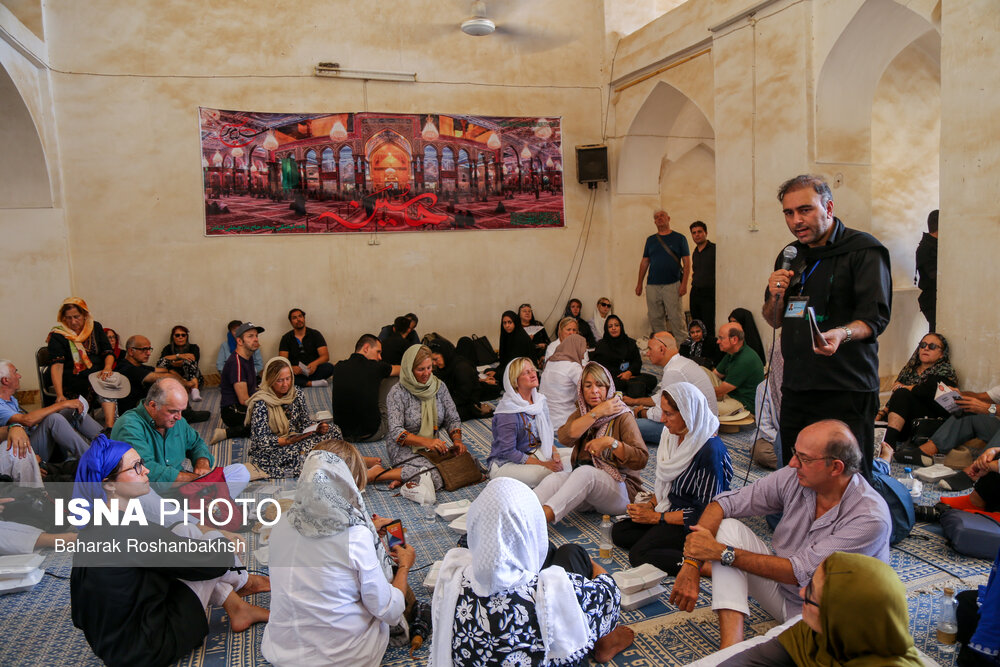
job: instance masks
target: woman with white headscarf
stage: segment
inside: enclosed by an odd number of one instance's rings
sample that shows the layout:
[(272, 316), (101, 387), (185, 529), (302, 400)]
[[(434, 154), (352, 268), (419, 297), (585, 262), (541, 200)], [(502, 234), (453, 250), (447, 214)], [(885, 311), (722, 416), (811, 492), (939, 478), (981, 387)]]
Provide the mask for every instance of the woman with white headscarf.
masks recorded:
[(584, 367), (577, 397), (577, 408), (557, 431), (558, 441), (565, 446), (572, 446), (572, 470), (555, 473), (546, 477), (536, 488), (535, 493), (542, 504), (547, 520), (555, 524), (574, 509), (591, 510), (610, 515), (622, 514), (642, 485), (640, 474), (648, 459), (648, 450), (631, 411), (616, 394), (610, 372), (599, 364), (592, 362)]
[(616, 627), (621, 594), (613, 580), (599, 565), (593, 564), (579, 545), (565, 545), (554, 551), (549, 546), (545, 516), (530, 489), (518, 480), (504, 478), (492, 480), (473, 503), (468, 514), (468, 549), (456, 548), (448, 552), (442, 564), (433, 598), (433, 631), (429, 666), (439, 667), (487, 664), (502, 665), (585, 665), (591, 652), (597, 662), (606, 662), (632, 642), (633, 632), (625, 626)]
[[(265, 631), (261, 649), (264, 657), (273, 664), (294, 666), (342, 664), (363, 667), (380, 665), (389, 640), (390, 627), (402, 623), (408, 573), (416, 557), (412, 545), (395, 546), (390, 557), (379, 538), (379, 532), (390, 520), (368, 515), (360, 490), (366, 485), (366, 465), (353, 445), (339, 440), (319, 444), (306, 459), (296, 490), (294, 503), (274, 528), (270, 536), (271, 619)], [(392, 558), (399, 564), (393, 575)]]
[(518, 357), (509, 363), (503, 373), (504, 394), (496, 407), (492, 421), (492, 446), (487, 462), (490, 478), (507, 477), (514, 478), (533, 488), (539, 484), (549, 473), (562, 471), (562, 463), (554, 444), (554, 430), (550, 419), (547, 398), (538, 391), (539, 382), (537, 371), (529, 357)]
[(701, 391), (689, 382), (668, 385), (661, 395), (662, 419), (665, 427), (657, 450), (655, 495), (649, 502), (627, 505), (629, 519), (616, 523), (611, 534), (617, 546), (629, 550), (630, 563), (634, 566), (649, 563), (672, 575), (676, 575), (683, 561), (684, 542), (692, 526), (697, 524), (702, 512), (715, 495), (728, 490), (733, 470), (728, 450), (718, 435), (719, 422)]

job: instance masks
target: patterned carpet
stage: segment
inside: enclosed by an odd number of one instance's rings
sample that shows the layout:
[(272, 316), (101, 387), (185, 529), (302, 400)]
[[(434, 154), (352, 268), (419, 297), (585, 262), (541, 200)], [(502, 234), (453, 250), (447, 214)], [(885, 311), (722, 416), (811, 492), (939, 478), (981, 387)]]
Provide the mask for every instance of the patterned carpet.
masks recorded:
[[(70, 620), (69, 581), (46, 575), (33, 591), (0, 597), (0, 631), (6, 639), (0, 644), (0, 665), (101, 665)], [(952, 665), (953, 657), (938, 652), (933, 632), (935, 605), (943, 585), (954, 585), (960, 590), (985, 582), (991, 563), (959, 556), (947, 546), (936, 525), (918, 524), (911, 536), (892, 551), (891, 562), (909, 591), (911, 631), (919, 648), (943, 665)], [(693, 614), (681, 613), (667, 603), (667, 594), (643, 608), (623, 613), (621, 619), (636, 631), (635, 643), (609, 664), (633, 667), (684, 665), (711, 652), (718, 644), (718, 627), (710, 608), (711, 580), (703, 580), (697, 608)], [(401, 518), (417, 551), (416, 569), (441, 559), (459, 537), (441, 520), (429, 521), (420, 517), (417, 506), (381, 486), (366, 490), (366, 501), (371, 512)], [(264, 626), (260, 624), (241, 634), (230, 633), (222, 608), (210, 609), (210, 635), (202, 647), (177, 664), (187, 667), (255, 666), (268, 664), (259, 652)], [(584, 546), (596, 559), (599, 515), (573, 513), (557, 527), (550, 529), (550, 539), (557, 544), (572, 542)], [(746, 472), (752, 430), (745, 429), (737, 434), (723, 434), (738, 474), (733, 486), (740, 486)], [(490, 444), (489, 421), (479, 420), (463, 424), (464, 441), (481, 460), (485, 460)], [(219, 465), (243, 460), (245, 441), (234, 440), (212, 447)], [(196, 426), (205, 439), (219, 423), (217, 388), (204, 391), (205, 400), (197, 408), (211, 410), (214, 418)], [(426, 664), (426, 647), (410, 658), (408, 651), (390, 648), (381, 664), (391, 666)], [(752, 601), (747, 636), (764, 632), (775, 622)], [(49, 553), (44, 564), (49, 573), (65, 578), (70, 574), (71, 557)], [(329, 390), (307, 389), (305, 393), (310, 412), (330, 408)], [(481, 485), (439, 494), (438, 502), (475, 497)], [(412, 572), (410, 582), (418, 598), (427, 599), (430, 593), (423, 585), (426, 569)], [(627, 554), (616, 548), (607, 569), (613, 571), (628, 567)], [(364, 455), (384, 456), (384, 443), (361, 444), (359, 448)], [(771, 535), (762, 518), (747, 523), (767, 541)], [(272, 482), (254, 482), (243, 494), (257, 494)], [(642, 474), (648, 488), (652, 489), (654, 472), (652, 464)], [(269, 594), (257, 594), (250, 601), (267, 607)], [(921, 503), (932, 503), (939, 494), (927, 489)], [(755, 467), (748, 475), (751, 483), (763, 473)], [(257, 535), (250, 534), (251, 552), (257, 548)], [(266, 569), (253, 559), (251, 569)], [(894, 464), (894, 475), (902, 472)]]

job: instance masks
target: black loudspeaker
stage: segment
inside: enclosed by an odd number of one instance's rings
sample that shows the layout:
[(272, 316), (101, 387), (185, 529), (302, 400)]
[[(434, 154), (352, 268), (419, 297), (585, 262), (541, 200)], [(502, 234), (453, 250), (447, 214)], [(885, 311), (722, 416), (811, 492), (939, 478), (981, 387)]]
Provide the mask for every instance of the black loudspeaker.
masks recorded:
[(580, 183), (608, 182), (608, 161), (606, 145), (583, 145), (576, 147), (576, 152), (578, 179)]

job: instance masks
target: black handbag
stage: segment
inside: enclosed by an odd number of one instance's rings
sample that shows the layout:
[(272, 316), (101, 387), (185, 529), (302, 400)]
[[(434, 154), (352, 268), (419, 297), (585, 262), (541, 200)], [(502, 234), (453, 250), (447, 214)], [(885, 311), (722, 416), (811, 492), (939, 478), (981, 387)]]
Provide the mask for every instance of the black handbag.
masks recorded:
[(474, 360), (475, 366), (491, 365), (498, 362), (499, 358), (488, 338), (484, 336), (480, 337), (473, 334), (472, 338), (474, 350), (476, 355)]

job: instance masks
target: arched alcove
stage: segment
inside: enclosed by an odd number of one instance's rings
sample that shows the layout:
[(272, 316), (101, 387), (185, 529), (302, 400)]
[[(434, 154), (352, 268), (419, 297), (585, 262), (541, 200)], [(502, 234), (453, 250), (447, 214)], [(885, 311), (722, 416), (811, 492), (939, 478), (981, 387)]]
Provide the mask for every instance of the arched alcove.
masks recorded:
[[(661, 164), (665, 159), (670, 163), (675, 163), (691, 150), (701, 145), (714, 155), (714, 131), (708, 119), (693, 101), (676, 88), (664, 82), (660, 82), (651, 91), (634, 119), (624, 139), (618, 163), (616, 189), (619, 194), (660, 194)], [(709, 177), (714, 186), (714, 166)]]
[(7, 71), (0, 65), (0, 146), (4, 147), (5, 159), (0, 160), (0, 208), (52, 208), (53, 202), (45, 155), (37, 129), (20, 93)]

